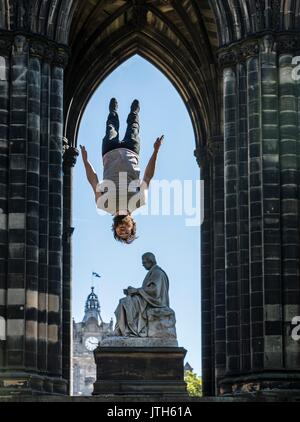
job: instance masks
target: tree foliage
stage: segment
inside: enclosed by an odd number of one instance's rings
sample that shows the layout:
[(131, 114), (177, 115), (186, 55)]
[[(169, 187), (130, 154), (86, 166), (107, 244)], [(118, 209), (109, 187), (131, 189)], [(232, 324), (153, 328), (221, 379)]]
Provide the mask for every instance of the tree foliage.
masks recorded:
[(193, 397), (201, 397), (202, 395), (202, 379), (195, 373), (191, 371), (185, 371), (185, 376), (184, 378), (187, 385), (187, 390), (189, 395)]

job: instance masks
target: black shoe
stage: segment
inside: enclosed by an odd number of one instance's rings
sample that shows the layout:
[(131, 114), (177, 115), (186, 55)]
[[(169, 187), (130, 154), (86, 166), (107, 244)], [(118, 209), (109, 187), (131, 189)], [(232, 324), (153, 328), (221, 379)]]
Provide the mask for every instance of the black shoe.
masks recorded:
[(110, 100), (109, 107), (109, 113), (106, 124), (107, 128), (107, 130), (106, 135), (107, 137), (111, 130), (114, 137), (118, 137), (119, 128), (120, 124), (119, 123), (119, 117), (117, 112), (118, 108), (118, 104), (117, 99), (113, 98)]
[(131, 113), (137, 113), (135, 114), (139, 113), (140, 109), (140, 104), (138, 100), (136, 99), (135, 99), (132, 104), (131, 107)]
[(110, 113), (116, 113), (118, 109), (118, 103), (116, 99), (117, 98), (112, 98), (110, 101), (109, 105), (109, 109)]

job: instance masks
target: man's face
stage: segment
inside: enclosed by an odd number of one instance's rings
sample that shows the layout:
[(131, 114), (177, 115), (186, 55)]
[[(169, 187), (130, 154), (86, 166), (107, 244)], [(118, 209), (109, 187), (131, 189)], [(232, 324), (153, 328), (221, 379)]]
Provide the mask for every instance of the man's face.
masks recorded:
[(144, 268), (148, 270), (151, 269), (151, 268), (153, 264), (151, 260), (148, 260), (150, 259), (146, 257), (142, 257), (142, 264), (144, 267)]
[(116, 232), (119, 237), (123, 239), (126, 239), (132, 234), (133, 224), (131, 220), (129, 221), (119, 223), (117, 227), (116, 228)]

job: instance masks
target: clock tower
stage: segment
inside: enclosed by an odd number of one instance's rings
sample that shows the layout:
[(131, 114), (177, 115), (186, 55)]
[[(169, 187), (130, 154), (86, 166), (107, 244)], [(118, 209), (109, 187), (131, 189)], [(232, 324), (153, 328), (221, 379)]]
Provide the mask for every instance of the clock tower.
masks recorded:
[(100, 304), (97, 296), (94, 291), (94, 287), (92, 287), (91, 292), (88, 296), (85, 305), (84, 317), (82, 322), (76, 323), (73, 319), (73, 395), (81, 395), (86, 396), (91, 394), (93, 390), (93, 384), (96, 379), (96, 367), (93, 352), (102, 338), (113, 331), (113, 322), (112, 318), (109, 324), (102, 321), (100, 310)]

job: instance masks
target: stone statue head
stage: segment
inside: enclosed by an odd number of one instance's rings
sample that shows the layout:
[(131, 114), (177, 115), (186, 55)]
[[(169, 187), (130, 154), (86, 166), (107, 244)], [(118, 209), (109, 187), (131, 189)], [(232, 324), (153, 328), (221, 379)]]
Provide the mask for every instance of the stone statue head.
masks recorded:
[(144, 267), (148, 270), (150, 270), (156, 263), (156, 259), (154, 254), (150, 252), (146, 252), (148, 253), (143, 254), (142, 259), (142, 263)]
[(21, 54), (25, 51), (26, 47), (26, 39), (25, 37), (21, 35), (17, 35), (14, 40), (14, 50), (15, 54)]

